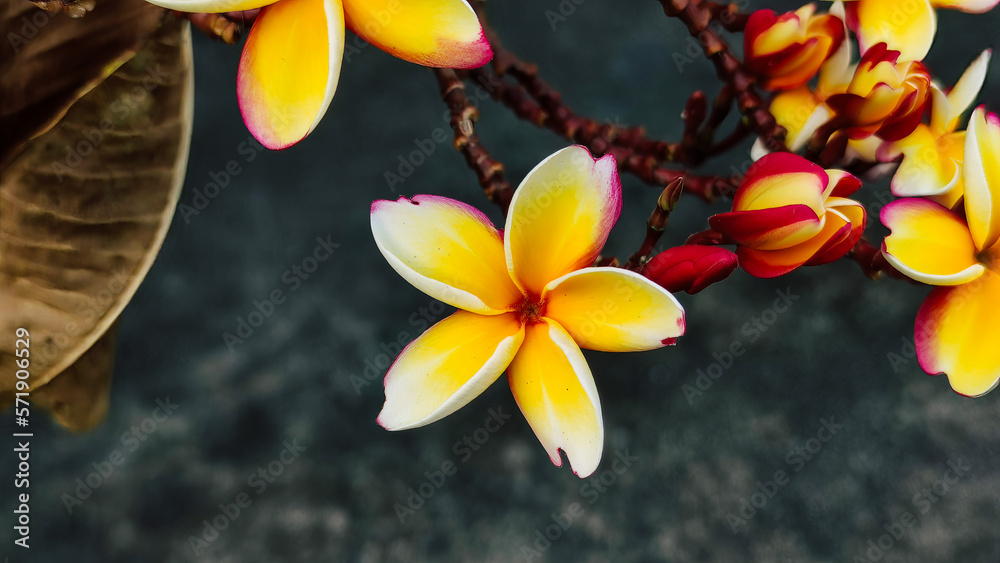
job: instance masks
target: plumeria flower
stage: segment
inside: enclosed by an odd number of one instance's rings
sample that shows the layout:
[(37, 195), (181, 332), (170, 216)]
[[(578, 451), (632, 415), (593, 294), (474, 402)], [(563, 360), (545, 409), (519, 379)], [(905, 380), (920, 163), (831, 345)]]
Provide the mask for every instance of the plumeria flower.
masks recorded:
[(909, 61), (899, 61), (899, 52), (888, 49), (883, 42), (869, 49), (863, 56), (845, 93), (832, 95), (826, 102), (848, 126), (844, 132), (851, 138), (860, 139), (873, 135), (888, 141), (899, 140), (913, 132), (921, 120), (930, 94), (931, 77), (921, 62)]
[(961, 167), (965, 148), (965, 131), (956, 131), (961, 116), (972, 104), (983, 85), (989, 64), (991, 52), (987, 49), (969, 67), (948, 94), (932, 84), (932, 107), (930, 124), (920, 124), (907, 138), (891, 143), (885, 143), (880, 147), (878, 157), (883, 162), (893, 161), (902, 154), (903, 158), (892, 180), (891, 189), (893, 194), (900, 197), (925, 196), (952, 209), (965, 193)]
[(782, 90), (793, 89), (803, 85), (813, 77), (827, 58), (836, 51), (845, 36), (843, 22), (831, 14), (815, 15), (816, 4), (808, 4), (794, 12), (790, 12), (777, 16), (772, 10), (758, 10), (749, 17), (744, 34), (744, 49), (745, 63), (748, 69), (763, 79), (762, 86), (770, 90)]
[(999, 0), (848, 0), (847, 5), (848, 26), (856, 33), (863, 52), (880, 43), (887, 43), (890, 49), (900, 51), (902, 60), (922, 61), (932, 45), (936, 31), (936, 17), (935, 8), (945, 8), (956, 9), (969, 13), (984, 13), (995, 7)]
[(430, 67), (473, 68), (484, 65), (494, 56), (477, 17), (466, 0), (148, 0), (153, 4), (177, 11), (218, 13), (262, 8), (246, 40), (238, 70), (237, 87), (240, 111), (249, 130), (265, 146), (274, 150), (286, 148), (300, 141), (318, 125), (332, 100), (339, 80), (345, 44), (345, 28), (386, 52), (407, 61)]
[(863, 232), (866, 220), (865, 208), (858, 202), (846, 198), (862, 185), (854, 176), (839, 170), (826, 170), (802, 157), (788, 153), (773, 153), (764, 156), (749, 168), (734, 196), (733, 211), (712, 216), (708, 220), (713, 230), (723, 235), (727, 241), (738, 245), (737, 252), (740, 266), (753, 276), (767, 278), (783, 275), (805, 265), (819, 265), (838, 259), (854, 247)]
[(403, 350), (385, 376), (385, 403), (377, 422), (390, 431), (420, 427), (449, 415), (479, 395), (505, 371), (516, 402), (556, 467), (562, 465), (560, 450), (566, 453), (573, 471), (582, 478), (595, 472), (603, 452), (603, 420), (595, 382), (580, 348), (604, 351), (649, 350), (672, 344), (685, 328), (684, 310), (670, 293), (639, 274), (618, 268), (592, 267), (621, 211), (621, 191), (615, 158), (609, 155), (595, 161), (586, 148), (573, 146), (553, 154), (531, 171), (514, 194), (503, 231), (498, 231), (484, 214), (468, 205), (443, 197), (423, 195), (391, 201), (379, 200), (372, 205), (371, 224), (376, 243), (391, 266), (417, 289), (460, 310), (430, 328)]
[[(772, 100), (769, 109), (779, 125), (786, 129), (786, 146), (793, 152), (797, 152), (803, 148), (815, 131), (832, 117), (833, 113), (826, 104), (826, 100), (836, 94), (845, 93), (854, 75), (856, 64), (851, 63), (853, 51), (851, 40), (843, 40), (835, 51), (819, 67), (816, 87), (805, 85), (777, 93)], [(841, 32), (846, 38), (846, 28), (843, 23), (844, 13), (843, 3), (838, 0), (831, 7), (828, 15), (841, 20)], [(762, 139), (758, 138), (752, 151), (756, 159), (770, 151), (765, 147)]]
[(936, 286), (920, 307), (915, 324), (915, 345), (920, 366), (931, 375), (946, 373), (953, 390), (967, 396), (980, 396), (993, 389), (1000, 378), (1000, 348), (995, 345), (1000, 339), (1000, 317), (996, 314), (1000, 300), (1000, 117), (979, 107), (973, 114), (967, 131), (963, 172), (965, 187), (965, 219), (940, 204), (921, 198), (910, 198), (894, 201), (881, 211), (881, 220), (892, 232), (884, 241), (882, 251), (887, 260), (897, 269), (915, 280)]

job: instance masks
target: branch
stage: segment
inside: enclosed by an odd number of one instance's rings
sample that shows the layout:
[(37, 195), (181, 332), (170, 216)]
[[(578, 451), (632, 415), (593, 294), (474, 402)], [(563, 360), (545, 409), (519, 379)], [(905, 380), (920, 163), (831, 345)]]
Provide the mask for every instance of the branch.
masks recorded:
[[(726, 23), (722, 21), (720, 9), (717, 4), (700, 0), (660, 0), (666, 15), (680, 20), (687, 28), (690, 34), (697, 39), (705, 54), (714, 65), (719, 79), (732, 87), (736, 103), (750, 130), (765, 139), (769, 146), (783, 146), (786, 132), (776, 121), (767, 109), (767, 104), (759, 95), (754, 87), (755, 77), (745, 69), (740, 61), (729, 52), (728, 46), (709, 25), (714, 21), (718, 21), (726, 28)], [(739, 26), (731, 25), (734, 29)]]
[(189, 20), (194, 27), (210, 38), (219, 40), (229, 45), (234, 45), (242, 37), (243, 29), (248, 25), (252, 25), (259, 13), (259, 9), (245, 11), (222, 13), (194, 13), (170, 11), (176, 18)]
[(741, 13), (736, 3), (724, 4), (706, 1), (704, 4), (711, 14), (713, 19), (720, 22), (727, 31), (742, 33), (751, 14)]
[(503, 165), (492, 158), (489, 153), (481, 144), (473, 124), (478, 118), (478, 112), (465, 95), (465, 86), (452, 69), (432, 69), (438, 82), (442, 98), (448, 107), (451, 115), (450, 124), (454, 132), (454, 147), (464, 155), (467, 164), (475, 173), (488, 199), (499, 206), (505, 215), (513, 195), (513, 189), (505, 178)]
[(645, 237), (638, 251), (629, 258), (624, 268), (637, 271), (647, 262), (651, 253), (661, 237), (668, 223), (670, 214), (676, 206), (680, 196), (684, 189), (684, 178), (678, 178), (668, 184), (658, 199), (655, 207), (647, 220), (646, 232)]

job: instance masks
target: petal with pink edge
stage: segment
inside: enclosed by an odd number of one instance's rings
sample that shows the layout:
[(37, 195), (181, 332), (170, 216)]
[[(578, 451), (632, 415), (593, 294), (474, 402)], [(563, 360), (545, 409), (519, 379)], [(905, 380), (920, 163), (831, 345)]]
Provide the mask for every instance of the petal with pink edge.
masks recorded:
[(733, 211), (741, 211), (765, 209), (799, 204), (811, 207), (817, 216), (821, 216), (824, 209), (822, 205), (824, 190), (828, 183), (828, 175), (824, 169), (800, 156), (788, 153), (772, 153), (764, 156), (748, 169), (734, 197)]
[(523, 298), (508, 275), (501, 236), (486, 216), (479, 210), (450, 198), (428, 195), (417, 195), (411, 200), (402, 197), (398, 201), (378, 200), (372, 204), (371, 225), (376, 244), (391, 266), (410, 283), (428, 295), (461, 309), (483, 314), (497, 314), (507, 310)]
[(280, 0), (147, 0), (152, 4), (171, 10), (190, 13), (215, 13), (236, 12), (264, 7), (275, 3)]
[(985, 112), (984, 106), (980, 106), (973, 113), (967, 130), (963, 168), (963, 177), (965, 185), (965, 205), (967, 220), (978, 249), (990, 248), (1000, 237), (1000, 118), (995, 114)]
[(430, 67), (469, 69), (482, 66), (491, 60), (493, 53), (476, 14), (466, 0), (344, 0), (347, 27), (362, 38), (386, 52), (406, 61)]
[(900, 51), (900, 60), (920, 61), (926, 56), (932, 44), (936, 30), (936, 13), (928, 0), (915, 0), (905, 3), (882, 0), (860, 0), (846, 4), (852, 10), (856, 20), (855, 32), (857, 33), (862, 52), (879, 43), (886, 43), (889, 49)]
[(773, 250), (758, 250), (746, 247), (736, 248), (740, 266), (749, 274), (761, 278), (771, 278), (784, 275), (802, 266), (818, 255), (823, 254), (852, 234), (852, 225), (846, 216), (832, 208), (825, 214), (822, 230), (815, 236), (803, 242), (785, 249)]
[(998, 0), (931, 0), (934, 7), (956, 9), (968, 13), (980, 14), (988, 12), (998, 5)]
[(495, 316), (484, 316), (459, 310), (433, 326), (406, 347), (389, 369), (384, 379), (386, 400), (377, 422), (387, 430), (400, 430), (418, 427), (434, 422), (456, 411), (480, 394), (502, 374), (520, 348), (525, 332), (513, 313)]
[(807, 267), (824, 264), (840, 259), (848, 252), (853, 249), (863, 235), (867, 220), (867, 212), (863, 205), (853, 200), (835, 197), (827, 199), (828, 212), (835, 212), (848, 220), (850, 224), (849, 229), (841, 229), (842, 238), (836, 237), (830, 239), (811, 259), (806, 262)]
[(915, 326), (915, 345), (920, 366), (930, 375), (945, 373), (954, 391), (970, 397), (980, 396), (992, 390), (1000, 377), (1000, 348), (994, 344), (1000, 340), (1000, 315), (995, 314), (1000, 306), (1000, 276), (988, 271), (985, 275), (967, 284), (954, 287), (936, 287), (925, 300), (918, 313)]
[(817, 215), (813, 209), (805, 205), (787, 205), (782, 207), (747, 211), (735, 211), (714, 215), (709, 218), (709, 223), (713, 230), (722, 234), (738, 244), (760, 250), (769, 250), (787, 248), (808, 240), (820, 232), (823, 226), (823, 217)]
[(882, 252), (889, 263), (912, 279), (934, 285), (958, 285), (966, 283), (982, 275), (986, 268), (976, 259), (976, 248), (965, 222), (950, 210), (936, 203), (923, 199), (910, 198), (891, 202), (882, 209), (880, 216), (881, 221), (891, 232), (883, 242)]
[[(824, 191), (824, 198), (834, 197), (845, 198), (858, 190), (862, 186), (862, 182), (855, 176), (845, 171), (837, 169), (826, 169), (829, 180), (827, 187)], [(830, 205), (826, 204), (827, 208)]]
[(685, 330), (684, 310), (673, 295), (663, 288), (637, 273), (618, 268), (586, 268), (568, 274), (548, 284), (542, 298), (546, 303), (545, 316), (559, 323), (581, 348), (594, 350), (618, 352), (652, 350), (673, 343)]
[(581, 351), (567, 332), (554, 321), (542, 318), (542, 322), (527, 325), (523, 344), (508, 369), (508, 379), (517, 404), (534, 432), (556, 466), (562, 466), (560, 450), (566, 453), (573, 471), (580, 478), (592, 475), (598, 466), (603, 452), (604, 429), (601, 407), (592, 374)]
[(511, 202), (506, 222), (504, 242), (508, 269), (520, 288), (538, 296), (549, 282), (568, 273), (593, 264), (618, 218), (621, 208), (621, 188), (615, 158), (609, 154), (595, 161), (587, 149), (581, 146), (571, 146), (548, 157), (532, 170), (517, 189)]
[(333, 98), (339, 78), (345, 38), (343, 9), (340, 0), (284, 0), (261, 9), (248, 36), (239, 65), (237, 84), (240, 111), (249, 130), (260, 143), (272, 150), (284, 149), (300, 141), (318, 125)]

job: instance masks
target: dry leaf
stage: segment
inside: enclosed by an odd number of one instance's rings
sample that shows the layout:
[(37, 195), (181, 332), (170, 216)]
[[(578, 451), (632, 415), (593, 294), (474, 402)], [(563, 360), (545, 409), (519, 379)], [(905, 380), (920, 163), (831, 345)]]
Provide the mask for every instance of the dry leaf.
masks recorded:
[(117, 321), (104, 335), (71, 366), (56, 376), (47, 384), (31, 393), (31, 403), (49, 408), (58, 422), (72, 430), (79, 431), (93, 429), (104, 419), (108, 408), (110, 387), (113, 370), (115, 347), (118, 325)]
[(0, 43), (0, 132), (0, 168), (24, 142), (42, 133), (56, 123), (70, 105), (103, 80), (138, 50), (159, 26), (165, 11), (142, 0), (102, 0), (83, 18), (75, 19), (63, 13), (49, 13), (26, 0), (0, 0), (0, 29), (4, 38)]
[[(117, 319), (151, 266), (168, 228), (181, 189), (190, 139), (193, 90), (190, 28), (187, 23), (168, 17), (150, 40), (137, 54), (70, 107), (63, 118), (49, 131), (31, 141), (4, 167), (0, 191), (0, 393), (9, 403), (15, 385), (14, 332), (17, 327), (29, 329), (31, 345), (31, 387), (47, 405), (60, 405), (56, 418), (73, 429), (85, 429), (99, 422), (104, 406), (93, 402), (91, 383), (106, 387), (110, 376), (110, 337), (93, 354), (81, 359)], [(46, 391), (44, 385), (72, 365), (70, 380)], [(75, 22), (83, 26), (97, 12)]]

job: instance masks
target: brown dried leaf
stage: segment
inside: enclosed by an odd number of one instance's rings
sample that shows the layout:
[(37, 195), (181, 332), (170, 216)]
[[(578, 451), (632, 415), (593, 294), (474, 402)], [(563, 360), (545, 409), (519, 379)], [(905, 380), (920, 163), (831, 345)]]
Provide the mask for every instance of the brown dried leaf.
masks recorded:
[[(97, 423), (104, 407), (89, 394), (72, 390), (96, 382), (106, 388), (110, 375), (110, 338), (88, 357), (81, 359), (117, 319), (151, 266), (169, 226), (183, 181), (190, 138), (193, 91), (190, 29), (187, 23), (168, 17), (152, 39), (130, 60), (74, 104), (51, 130), (27, 143), (4, 170), (0, 188), (0, 398), (9, 401), (15, 384), (14, 331), (18, 326), (29, 329), (31, 342), (31, 387), (47, 405), (63, 405), (56, 418), (73, 429), (85, 429)], [(44, 385), (69, 367), (69, 381), (47, 391)]]
[(47, 384), (31, 393), (31, 402), (50, 409), (57, 421), (71, 430), (78, 431), (90, 430), (95, 427), (104, 419), (108, 408), (118, 326), (117, 321), (104, 335), (71, 366), (56, 376)]
[(64, 13), (49, 13), (26, 0), (0, 0), (0, 91), (0, 168), (28, 140), (42, 133), (55, 124), (71, 105), (103, 80), (138, 50), (159, 26), (165, 11), (142, 0), (103, 0), (83, 19), (75, 19)]

